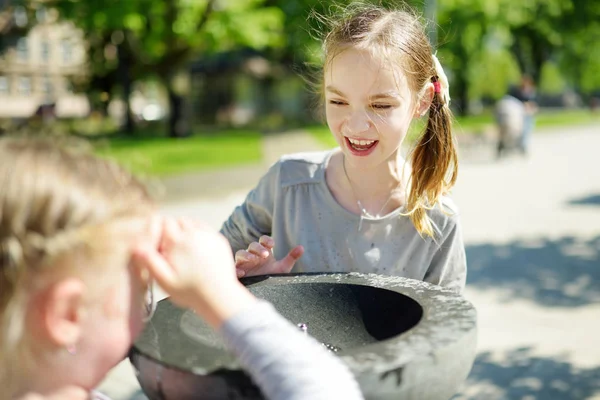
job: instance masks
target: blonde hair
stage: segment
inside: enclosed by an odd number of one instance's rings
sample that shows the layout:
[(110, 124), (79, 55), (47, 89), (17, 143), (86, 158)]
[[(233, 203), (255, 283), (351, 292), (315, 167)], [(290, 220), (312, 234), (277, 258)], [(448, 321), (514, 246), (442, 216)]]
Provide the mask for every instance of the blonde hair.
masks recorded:
[(421, 137), (411, 155), (412, 167), (409, 196), (407, 202), (407, 214), (420, 234), (434, 237), (433, 224), (426, 211), (434, 207), (455, 183), (457, 176), (458, 162), (454, 138), (451, 131), (452, 114), (449, 108), (448, 82), (444, 73), (433, 53), (422, 23), (415, 14), (407, 9), (391, 10), (376, 6), (355, 3), (343, 10), (341, 17), (333, 20), (321, 17), (318, 18), (321, 23), (326, 23), (331, 27), (323, 42), (324, 56), (324, 71), (330, 65), (334, 58), (348, 48), (361, 48), (380, 53), (399, 66), (406, 75), (411, 92), (415, 94), (415, 99), (423, 95), (424, 89), (431, 82), (441, 86), (441, 91), (435, 93), (430, 106), (427, 124)]
[[(65, 261), (71, 256), (82, 255), (87, 258), (99, 249), (96, 242), (107, 241), (105, 226), (137, 214), (144, 215), (151, 210), (151, 200), (144, 186), (131, 175), (113, 163), (96, 158), (89, 152), (70, 145), (59, 145), (50, 139), (32, 139), (2, 138), (0, 143), (0, 316), (2, 324), (0, 330), (0, 385), (4, 393), (9, 393), (17, 387), (18, 381), (31, 365), (33, 343), (29, 343), (26, 328), (26, 317), (29, 298), (37, 277), (50, 273), (60, 273), (67, 268), (86, 269), (87, 263), (70, 263)], [(104, 251), (108, 244), (102, 244)]]

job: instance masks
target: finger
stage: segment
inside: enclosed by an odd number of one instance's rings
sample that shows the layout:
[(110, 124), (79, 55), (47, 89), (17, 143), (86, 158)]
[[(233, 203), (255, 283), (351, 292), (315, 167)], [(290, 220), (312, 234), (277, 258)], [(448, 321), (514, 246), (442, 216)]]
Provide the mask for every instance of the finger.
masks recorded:
[(152, 245), (158, 249), (162, 235), (163, 225), (163, 217), (157, 214), (151, 217), (149, 225), (149, 231)]
[(166, 218), (164, 222), (164, 235), (165, 235), (173, 239), (173, 240), (177, 240), (183, 235), (182, 232), (181, 226), (180, 226), (178, 221), (172, 218)]
[(270, 250), (274, 247), (274, 241), (271, 237), (267, 235), (264, 235), (259, 238), (259, 244)]
[(196, 229), (205, 230), (212, 230), (209, 225), (202, 221), (196, 220), (190, 220), (190, 221)]
[(297, 246), (291, 250), (285, 257), (277, 262), (277, 267), (276, 269), (278, 273), (288, 273), (292, 270), (295, 263), (303, 254), (304, 250), (303, 246)]
[(161, 253), (169, 248), (172, 243), (179, 241), (182, 235), (181, 229), (178, 223), (175, 219), (171, 218), (165, 218), (163, 221), (163, 230), (159, 250)]
[(246, 271), (245, 271), (242, 269), (237, 269), (236, 267), (236, 274), (238, 279), (244, 277), (246, 275)]
[(258, 262), (259, 258), (258, 256), (245, 250), (238, 250), (235, 255), (235, 258), (236, 264), (239, 262)]
[(169, 292), (173, 288), (176, 281), (176, 275), (171, 266), (164, 258), (162, 255), (152, 248), (139, 248), (134, 251), (134, 261), (139, 267), (144, 268), (148, 271), (152, 277), (165, 291)]
[(184, 231), (191, 231), (195, 230), (196, 226), (193, 222), (186, 218), (181, 217), (177, 219), (177, 222), (180, 228)]
[(83, 400), (89, 398), (89, 393), (82, 388), (76, 387), (69, 387), (51, 395), (50, 400), (72, 400), (79, 399)]
[(254, 254), (262, 258), (267, 258), (271, 254), (269, 249), (266, 248), (260, 244), (256, 242), (253, 242), (249, 245), (248, 250), (249, 252)]
[(236, 270), (241, 270), (246, 274), (250, 273), (249, 272), (254, 270), (258, 268), (261, 264), (258, 262), (253, 262), (241, 261), (235, 264), (235, 266)]

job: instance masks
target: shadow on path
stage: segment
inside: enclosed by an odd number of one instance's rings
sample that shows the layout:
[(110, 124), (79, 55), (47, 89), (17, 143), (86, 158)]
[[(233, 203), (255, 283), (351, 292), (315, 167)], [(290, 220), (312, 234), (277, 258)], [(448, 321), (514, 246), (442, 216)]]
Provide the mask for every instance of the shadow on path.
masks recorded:
[(595, 394), (600, 394), (600, 367), (588, 369), (578, 369), (564, 359), (538, 357), (531, 354), (531, 348), (517, 348), (494, 357), (488, 352), (478, 355), (472, 370), (462, 391), (451, 400), (497, 400), (530, 399), (553, 400), (581, 400), (590, 398)]
[(558, 240), (541, 239), (534, 241), (515, 241), (505, 245), (489, 244), (466, 246), (468, 264), (467, 285), (479, 289), (499, 289), (507, 294), (505, 302), (515, 298), (532, 300), (544, 306), (553, 307), (576, 307), (600, 302), (600, 235), (592, 239), (587, 240), (571, 237), (565, 237)]
[(593, 194), (588, 196), (580, 198), (570, 200), (567, 205), (574, 206), (600, 206), (600, 194)]

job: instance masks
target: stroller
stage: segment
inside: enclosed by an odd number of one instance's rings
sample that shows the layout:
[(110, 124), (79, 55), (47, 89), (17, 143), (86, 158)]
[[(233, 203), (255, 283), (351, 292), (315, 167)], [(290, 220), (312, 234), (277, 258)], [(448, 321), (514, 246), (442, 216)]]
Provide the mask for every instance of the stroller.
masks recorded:
[(525, 113), (525, 107), (522, 101), (509, 93), (500, 99), (495, 106), (495, 117), (498, 130), (497, 157), (500, 158), (505, 155), (510, 151), (517, 150), (524, 152), (521, 143), (521, 137), (524, 129)]

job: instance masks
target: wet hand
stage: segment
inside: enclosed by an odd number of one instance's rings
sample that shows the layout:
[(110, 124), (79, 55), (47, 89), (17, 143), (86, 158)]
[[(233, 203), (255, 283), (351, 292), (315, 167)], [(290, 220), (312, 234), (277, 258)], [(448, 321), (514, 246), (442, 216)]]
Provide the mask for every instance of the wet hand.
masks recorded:
[(157, 248), (149, 247), (139, 247), (134, 252), (134, 260), (143, 268), (147, 269), (160, 286), (169, 294), (173, 302), (183, 307), (204, 309), (217, 298), (221, 298), (232, 291), (236, 291), (241, 286), (236, 278), (229, 243), (221, 234), (201, 224), (184, 219), (164, 218), (161, 237)]
[(292, 269), (296, 261), (303, 255), (304, 251), (303, 246), (296, 246), (281, 260), (277, 261), (273, 255), (274, 241), (270, 236), (264, 235), (260, 237), (258, 242), (254, 242), (249, 245), (247, 250), (240, 250), (235, 254), (236, 270), (237, 277), (252, 276), (270, 274), (289, 273)]

